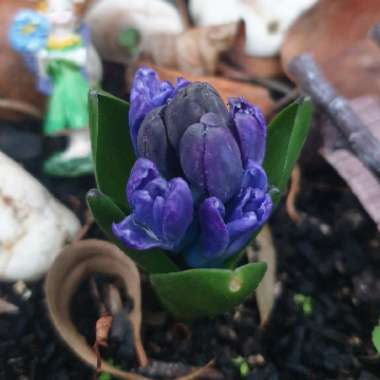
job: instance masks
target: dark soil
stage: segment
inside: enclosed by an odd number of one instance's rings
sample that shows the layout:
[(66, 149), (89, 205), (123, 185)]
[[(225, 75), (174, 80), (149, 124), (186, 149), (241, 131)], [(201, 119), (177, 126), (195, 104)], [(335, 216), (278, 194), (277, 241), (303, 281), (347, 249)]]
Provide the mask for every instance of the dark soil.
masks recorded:
[[(270, 221), (278, 253), (278, 282), (279, 294), (270, 320), (264, 328), (259, 327), (259, 316), (254, 297), (229, 314), (213, 319), (198, 320), (191, 325), (184, 325), (169, 318), (158, 309), (149, 315), (143, 326), (143, 341), (149, 357), (172, 364), (168, 367), (162, 364), (146, 370), (146, 376), (161, 373), (161, 379), (168, 379), (167, 369), (179, 373), (190, 366), (202, 366), (212, 359), (216, 360), (214, 378), (231, 380), (240, 378), (241, 363), (247, 367), (247, 380), (338, 379), (380, 380), (380, 364), (371, 341), (371, 332), (380, 315), (380, 237), (374, 225), (349, 190), (329, 167), (322, 166), (312, 172), (307, 168), (303, 169), (302, 189), (297, 205), (305, 214), (303, 221), (298, 227), (289, 218), (282, 203)], [(41, 282), (28, 285), (31, 296), (16, 294), (13, 284), (0, 284), (0, 296), (20, 307), (16, 315), (0, 315), (0, 380), (45, 380), (92, 379), (93, 373), (80, 363), (61, 342), (49, 322)], [(83, 218), (85, 207), (85, 192), (95, 184), (92, 178), (72, 179), (53, 179), (42, 176), (40, 172), (43, 145), (38, 126), (6, 124), (0, 124), (0, 148), (23, 164), (43, 182), (59, 199)], [(96, 310), (87, 307), (85, 302), (78, 302), (76, 317), (81, 330), (87, 330), (88, 337), (93, 333)], [(311, 313), (305, 312), (294, 300), (295, 295), (311, 296)], [(102, 236), (94, 226), (89, 232), (89, 236)], [(82, 297), (86, 298), (88, 293), (84, 287)]]

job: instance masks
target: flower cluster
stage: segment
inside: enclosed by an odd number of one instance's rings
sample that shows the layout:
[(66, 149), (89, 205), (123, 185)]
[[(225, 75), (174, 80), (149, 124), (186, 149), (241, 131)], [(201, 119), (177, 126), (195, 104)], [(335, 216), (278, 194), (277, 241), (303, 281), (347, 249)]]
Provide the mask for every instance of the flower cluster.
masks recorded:
[(265, 155), (266, 127), (264, 117), (259, 109), (241, 98), (229, 98), (228, 109), (218, 94), (209, 84), (196, 82), (191, 83), (179, 77), (175, 86), (165, 81), (160, 81), (155, 71), (142, 67), (136, 73), (132, 88), (129, 121), (131, 137), (138, 158), (130, 174), (127, 186), (127, 196), (132, 213), (122, 221), (113, 225), (113, 233), (129, 247), (140, 250), (156, 247), (183, 254), (187, 264), (192, 267), (207, 267), (220, 266), (227, 258), (240, 251), (250, 240), (255, 232), (268, 218), (272, 209), (272, 202), (269, 194), (266, 174), (261, 166)]

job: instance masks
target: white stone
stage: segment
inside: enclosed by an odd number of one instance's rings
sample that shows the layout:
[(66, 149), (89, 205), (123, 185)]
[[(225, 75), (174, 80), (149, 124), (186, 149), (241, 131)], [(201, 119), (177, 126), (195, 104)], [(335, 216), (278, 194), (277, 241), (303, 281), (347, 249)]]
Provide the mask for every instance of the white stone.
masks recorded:
[(214, 25), (244, 19), (246, 26), (246, 53), (253, 56), (260, 56), (264, 57), (271, 56), (278, 54), (287, 31), (300, 15), (317, 3), (318, 0), (209, 0), (190, 0), (190, 12), (193, 18), (198, 25)]
[(19, 165), (0, 151), (0, 280), (7, 281), (23, 280), (27, 281), (39, 279), (49, 268), (63, 246), (72, 240), (80, 228), (80, 224), (75, 215), (57, 200), (32, 176)]

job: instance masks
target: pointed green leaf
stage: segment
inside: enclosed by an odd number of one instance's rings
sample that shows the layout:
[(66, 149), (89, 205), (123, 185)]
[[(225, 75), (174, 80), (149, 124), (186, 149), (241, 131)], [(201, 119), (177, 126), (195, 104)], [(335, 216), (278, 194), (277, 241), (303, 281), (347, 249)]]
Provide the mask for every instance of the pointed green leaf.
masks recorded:
[(176, 317), (181, 319), (188, 320), (204, 316), (214, 316), (229, 311), (234, 307), (243, 302), (256, 289), (264, 275), (267, 267), (265, 263), (250, 263), (235, 270), (219, 269), (192, 269), (184, 271), (172, 273), (151, 275), (150, 278), (152, 285), (165, 308)]
[(280, 191), (272, 196), (275, 205), (279, 201), (281, 194), (285, 189), (292, 171), (293, 167), (299, 156), (310, 128), (312, 111), (312, 102), (308, 99), (300, 99), (287, 107), (273, 119), (268, 128), (268, 132), (266, 152), (264, 163), (264, 167), (268, 176), (270, 185), (274, 187)]
[(112, 233), (112, 222), (120, 222), (126, 216), (122, 210), (113, 202), (111, 198), (95, 189), (88, 191), (87, 198), (87, 203), (97, 223), (108, 238), (136, 262), (136, 264), (148, 273), (164, 273), (178, 271), (178, 267), (172, 262), (166, 253), (158, 249), (153, 249), (145, 251), (137, 251), (126, 248)]
[(375, 347), (378, 353), (380, 354), (380, 325), (374, 328), (372, 334), (372, 340)]
[(128, 103), (109, 94), (99, 90), (91, 90), (89, 96), (90, 130), (93, 156), (97, 186), (100, 191), (113, 199), (115, 203), (125, 208), (127, 202), (125, 192), (126, 183), (131, 169), (135, 161), (134, 151), (131, 143), (128, 125), (128, 119), (129, 107)]

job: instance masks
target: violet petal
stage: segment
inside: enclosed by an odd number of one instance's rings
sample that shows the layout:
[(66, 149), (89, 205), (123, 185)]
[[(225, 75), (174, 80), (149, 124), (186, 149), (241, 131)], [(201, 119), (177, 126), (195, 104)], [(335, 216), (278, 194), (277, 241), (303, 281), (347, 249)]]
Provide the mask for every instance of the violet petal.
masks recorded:
[(217, 114), (209, 113), (201, 117), (202, 122), (191, 125), (186, 131), (181, 139), (180, 150), (180, 158), (182, 168), (186, 177), (195, 189), (206, 196), (214, 196), (218, 198), (223, 202), (227, 201), (238, 191), (243, 174), (243, 170), (238, 146), (229, 129), (224, 126), (222, 121)]
[(115, 236), (119, 239), (128, 247), (133, 249), (142, 250), (150, 249), (151, 248), (161, 246), (161, 242), (152, 233), (135, 222), (133, 215), (129, 215), (120, 223), (115, 223), (112, 225), (112, 229)]
[(250, 159), (260, 164), (262, 163), (265, 155), (266, 137), (266, 125), (264, 117), (261, 111), (258, 107), (252, 105), (242, 98), (230, 98), (229, 101), (230, 113), (233, 120), (233, 124), (232, 128), (239, 144), (242, 156), (243, 163), (245, 164)]
[(223, 101), (214, 88), (206, 83), (195, 82), (190, 84), (179, 91), (176, 95), (169, 103), (165, 109), (164, 114), (164, 118), (167, 129), (169, 141), (174, 150), (178, 151), (181, 138), (184, 133), (189, 126), (200, 121), (202, 115), (209, 112), (213, 112), (219, 115), (222, 119), (225, 126), (227, 126), (230, 120), (230, 117), (225, 106)]
[(193, 219), (193, 201), (191, 192), (186, 182), (180, 178), (175, 178), (169, 182), (169, 187), (162, 218), (162, 233), (165, 239), (169, 241), (178, 241), (182, 240)]
[(145, 117), (152, 109), (164, 105), (173, 94), (174, 90), (173, 86), (168, 82), (161, 82), (157, 74), (154, 70), (144, 67), (137, 70), (131, 87), (129, 117), (129, 125), (132, 143), (136, 152), (137, 148), (137, 139), (139, 128)]
[(198, 213), (200, 228), (200, 236), (198, 242), (189, 249), (186, 256), (187, 264), (193, 267), (205, 266), (206, 262), (216, 260), (223, 254), (229, 243), (229, 238), (227, 229), (223, 219), (224, 215), (224, 207), (221, 201), (213, 196), (204, 200), (199, 209)]
[(130, 204), (134, 203), (133, 202), (133, 193), (137, 190), (143, 189), (145, 185), (154, 179), (159, 177), (159, 173), (154, 163), (147, 159), (139, 158), (135, 163), (131, 170), (127, 185), (127, 197)]

